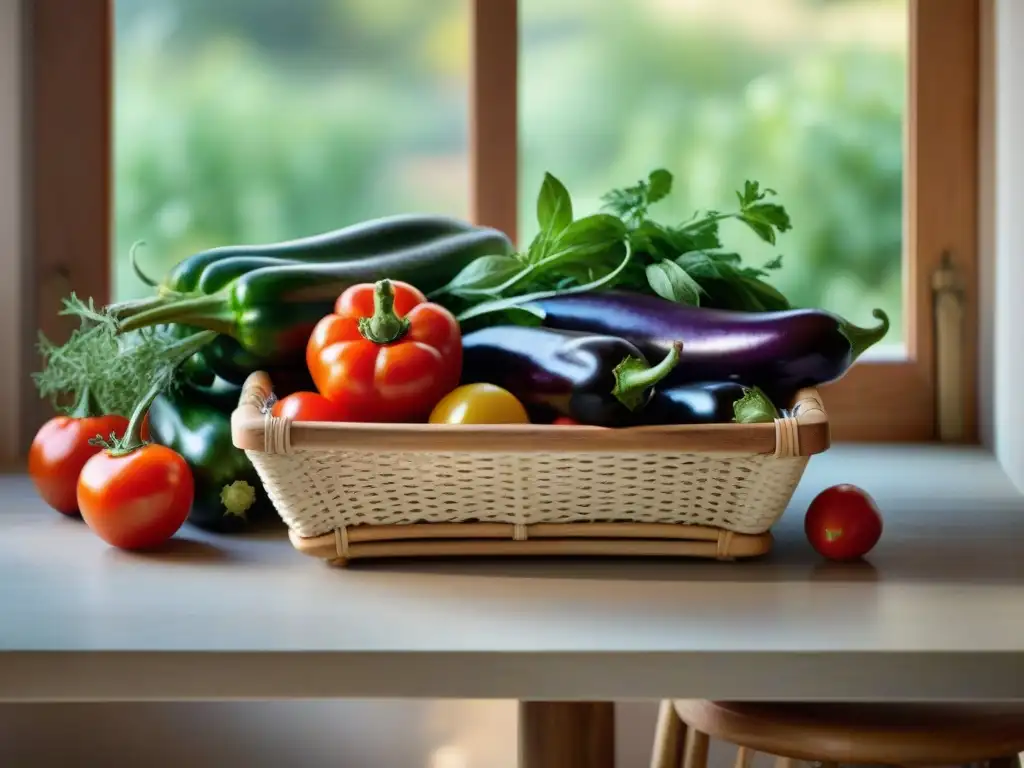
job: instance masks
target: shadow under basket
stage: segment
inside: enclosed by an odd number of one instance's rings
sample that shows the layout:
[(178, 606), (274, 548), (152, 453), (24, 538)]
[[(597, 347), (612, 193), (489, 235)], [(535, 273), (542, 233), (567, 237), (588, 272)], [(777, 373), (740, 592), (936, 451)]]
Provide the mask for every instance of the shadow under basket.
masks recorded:
[(264, 372), (250, 375), (232, 417), (233, 444), (246, 451), (297, 550), (341, 566), (354, 559), (416, 556), (561, 555), (680, 556), (731, 560), (762, 555), (772, 548), (771, 528), (782, 515), (812, 455), (829, 449), (830, 437), (827, 415), (816, 389), (803, 389), (775, 423), (651, 426), (615, 429), (553, 425), (453, 425), (298, 422), (271, 416), (272, 384)]

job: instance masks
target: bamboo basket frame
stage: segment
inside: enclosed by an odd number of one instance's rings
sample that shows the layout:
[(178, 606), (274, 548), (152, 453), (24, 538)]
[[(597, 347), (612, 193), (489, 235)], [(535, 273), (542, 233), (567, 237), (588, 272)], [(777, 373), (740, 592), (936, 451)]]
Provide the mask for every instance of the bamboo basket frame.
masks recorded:
[[(342, 451), (347, 455), (425, 455), (552, 454), (582, 458), (598, 455), (630, 457), (675, 454), (708, 458), (726, 465), (731, 461), (789, 459), (799, 462), (775, 500), (788, 501), (810, 456), (827, 450), (830, 444), (829, 420), (816, 388), (802, 389), (775, 423), (648, 426), (617, 429), (558, 425), (461, 425), (295, 422), (269, 415), (274, 395), (268, 375), (260, 371), (249, 375), (232, 418), (233, 444), (247, 452), (289, 530), (290, 541), (298, 551), (339, 566), (363, 558), (426, 556), (553, 555), (685, 556), (728, 560), (763, 555), (772, 548), (770, 530), (736, 531), (719, 525), (591, 520), (583, 522), (482, 522), (475, 519), (394, 524), (339, 524), (313, 535), (304, 535), (290, 517), (290, 508), (297, 500), (294, 488), (276, 492), (269, 468), (279, 457)], [(783, 502), (769, 523), (782, 514)]]

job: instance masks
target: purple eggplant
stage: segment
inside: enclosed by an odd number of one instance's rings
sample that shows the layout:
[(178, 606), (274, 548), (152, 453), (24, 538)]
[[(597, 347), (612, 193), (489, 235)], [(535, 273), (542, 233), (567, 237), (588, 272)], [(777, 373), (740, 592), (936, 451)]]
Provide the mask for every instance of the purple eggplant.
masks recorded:
[(656, 385), (679, 360), (679, 345), (669, 345), (669, 353), (659, 356), (657, 364), (651, 365), (633, 344), (615, 336), (580, 333), (536, 327), (512, 326), (492, 326), (469, 333), (463, 339), (462, 384), (485, 382), (502, 387), (517, 397), (533, 415), (546, 421), (555, 415), (565, 416), (586, 425), (613, 427), (641, 424), (643, 409), (650, 400)]
[(751, 423), (772, 422), (779, 414), (775, 406), (765, 394), (756, 388), (751, 388), (734, 381), (719, 382), (699, 382), (666, 388), (656, 387), (640, 418), (644, 424), (660, 425), (667, 424)]
[(872, 311), (879, 324), (873, 328), (860, 328), (829, 312), (810, 308), (760, 313), (691, 307), (652, 296), (615, 291), (564, 295), (538, 300), (525, 305), (543, 313), (542, 325), (553, 328), (619, 336), (635, 344), (644, 355), (656, 360), (664, 356), (674, 341), (681, 340), (684, 346), (680, 361), (662, 382), (660, 388), (710, 381), (734, 381), (761, 388), (777, 402), (790, 396), (802, 387), (820, 385), (839, 379), (865, 350), (880, 340), (889, 329), (889, 319), (880, 308)]

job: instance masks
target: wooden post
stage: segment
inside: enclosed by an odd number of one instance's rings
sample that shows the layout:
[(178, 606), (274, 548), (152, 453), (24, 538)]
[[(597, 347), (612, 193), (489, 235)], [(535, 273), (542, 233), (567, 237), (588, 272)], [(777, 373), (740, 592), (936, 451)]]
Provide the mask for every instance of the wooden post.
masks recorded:
[(515, 242), (517, 225), (518, 147), (518, 21), (517, 0), (474, 0), (472, 7), (472, 56), (470, 102), (470, 127), (471, 217), (474, 223), (494, 227), (504, 232)]
[(532, 702), (519, 702), (519, 768), (615, 768), (614, 706), (612, 702)]

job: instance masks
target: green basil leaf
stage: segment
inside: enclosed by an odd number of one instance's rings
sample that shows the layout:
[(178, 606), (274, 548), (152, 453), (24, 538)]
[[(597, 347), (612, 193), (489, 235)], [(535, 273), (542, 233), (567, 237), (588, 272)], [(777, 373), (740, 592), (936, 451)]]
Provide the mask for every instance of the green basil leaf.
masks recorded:
[(695, 251), (680, 255), (675, 261), (688, 274), (696, 280), (705, 279), (721, 279), (726, 277), (725, 271), (727, 268), (718, 263), (707, 253), (700, 251)]
[(765, 312), (791, 309), (791, 305), (786, 297), (773, 286), (762, 280), (745, 276), (741, 278), (748, 293), (754, 296)]
[(677, 303), (697, 306), (700, 302), (701, 289), (698, 283), (680, 266), (674, 262), (665, 260), (651, 264), (646, 267), (646, 272), (649, 283), (653, 291), (663, 298)]
[(693, 250), (711, 250), (723, 247), (719, 237), (719, 220), (711, 215), (704, 218), (693, 221), (679, 227), (668, 230), (673, 246), (681, 253)]
[(715, 252), (708, 255), (719, 264), (725, 264), (734, 267), (739, 267), (743, 261), (739, 254), (732, 252)]
[(457, 294), (463, 291), (478, 291), (495, 288), (523, 269), (523, 265), (516, 257), (504, 255), (485, 255), (477, 258), (460, 271), (444, 288), (445, 292)]
[(591, 244), (611, 244), (621, 242), (626, 233), (626, 225), (621, 219), (613, 215), (605, 213), (597, 213), (571, 222), (561, 233), (558, 239), (559, 248)]
[(647, 203), (651, 204), (660, 200), (668, 196), (672, 188), (673, 177), (671, 173), (664, 169), (658, 169), (651, 172), (648, 178), (647, 199)]
[(550, 173), (545, 173), (537, 203), (537, 215), (540, 228), (544, 232), (560, 233), (572, 223), (573, 216), (571, 199), (568, 191), (560, 181)]
[(595, 291), (613, 283), (629, 265), (633, 256), (633, 252), (628, 240), (624, 240), (623, 257), (615, 269), (600, 278), (586, 284), (560, 290), (549, 290), (492, 300), (483, 302), (467, 309), (457, 315), (457, 320), (461, 323), (468, 320), (506, 310), (512, 307), (524, 305), (530, 302), (561, 295), (567, 295)]

